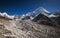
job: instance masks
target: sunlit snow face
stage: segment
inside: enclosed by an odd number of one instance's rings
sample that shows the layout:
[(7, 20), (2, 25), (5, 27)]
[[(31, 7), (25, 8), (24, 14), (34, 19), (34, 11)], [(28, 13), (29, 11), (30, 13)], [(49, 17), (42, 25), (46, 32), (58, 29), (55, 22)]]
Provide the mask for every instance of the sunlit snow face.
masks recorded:
[(6, 12), (1, 13), (0, 11), (0, 14), (1, 16), (6, 17), (12, 19), (14, 18), (14, 14), (13, 16), (8, 15)]

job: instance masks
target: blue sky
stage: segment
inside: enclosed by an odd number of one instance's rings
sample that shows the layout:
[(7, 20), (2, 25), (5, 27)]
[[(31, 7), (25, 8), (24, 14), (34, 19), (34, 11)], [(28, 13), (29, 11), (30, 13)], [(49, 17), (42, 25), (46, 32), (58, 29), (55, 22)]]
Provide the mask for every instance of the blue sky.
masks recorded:
[(57, 10), (60, 10), (60, 0), (0, 0), (0, 11), (2, 12), (6, 12), (10, 15), (14, 15), (14, 14), (18, 15), (25, 14), (28, 12), (34, 11), (36, 9), (40, 7), (44, 7), (46, 9), (51, 12), (53, 12)]

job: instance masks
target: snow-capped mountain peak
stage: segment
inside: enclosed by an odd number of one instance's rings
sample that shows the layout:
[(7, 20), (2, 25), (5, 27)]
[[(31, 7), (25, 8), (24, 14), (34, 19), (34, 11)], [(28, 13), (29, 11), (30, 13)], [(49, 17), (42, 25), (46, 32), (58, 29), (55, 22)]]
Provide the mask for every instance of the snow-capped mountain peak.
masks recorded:
[(0, 11), (0, 16), (12, 19), (16, 16), (12, 15), (14, 16), (9, 15), (5, 12), (1, 13)]
[(39, 8), (39, 9), (44, 12), (49, 13), (51, 13), (42, 7)]
[(21, 17), (21, 19), (26, 17), (29, 16), (31, 20), (32, 19), (33, 19), (40, 14), (42, 14), (46, 16), (48, 16), (50, 12), (43, 8), (44, 7), (40, 7), (38, 8), (32, 12), (28, 12), (27, 14), (23, 14)]

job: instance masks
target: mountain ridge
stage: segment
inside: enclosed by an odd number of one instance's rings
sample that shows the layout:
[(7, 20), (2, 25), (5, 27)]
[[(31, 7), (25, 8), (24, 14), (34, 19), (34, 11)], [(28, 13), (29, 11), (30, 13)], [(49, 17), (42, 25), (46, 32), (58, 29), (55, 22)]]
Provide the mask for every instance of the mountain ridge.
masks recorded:
[[(39, 10), (39, 13), (37, 16), (35, 13), (30, 14), (32, 13), (28, 13), (25, 15), (20, 16), (22, 17), (16, 16), (14, 16), (13, 19), (9, 18), (9, 15), (5, 13), (0, 13), (1, 17), (0, 15), (0, 38), (60, 38), (60, 25), (59, 20), (60, 22), (60, 17), (59, 16), (57, 17), (51, 17), (53, 16), (49, 17), (49, 15), (50, 15), (52, 14), (48, 14), (48, 16), (46, 15), (45, 10), (42, 14), (42, 12), (40, 12), (39, 8), (37, 12), (36, 12), (37, 14)], [(55, 15), (54, 13), (53, 15)], [(58, 13), (58, 15), (59, 15), (59, 14)]]

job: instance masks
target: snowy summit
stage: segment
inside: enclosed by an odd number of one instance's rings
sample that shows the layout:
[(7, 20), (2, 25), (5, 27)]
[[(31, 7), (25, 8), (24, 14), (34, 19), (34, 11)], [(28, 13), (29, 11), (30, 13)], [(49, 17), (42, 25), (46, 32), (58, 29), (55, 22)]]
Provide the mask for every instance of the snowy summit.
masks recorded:
[(0, 11), (0, 16), (12, 19), (16, 16), (12, 15), (14, 16), (9, 15), (5, 12), (1, 13)]

